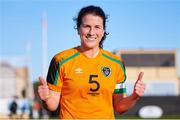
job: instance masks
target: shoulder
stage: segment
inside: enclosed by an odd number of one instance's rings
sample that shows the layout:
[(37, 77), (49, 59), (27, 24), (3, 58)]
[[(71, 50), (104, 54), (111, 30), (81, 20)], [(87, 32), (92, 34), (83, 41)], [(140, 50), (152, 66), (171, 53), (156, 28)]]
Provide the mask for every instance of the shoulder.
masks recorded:
[(121, 57), (114, 54), (113, 53), (106, 50), (102, 50), (102, 55), (107, 58), (113, 60), (123, 62), (121, 58), (119, 58)]
[(64, 50), (60, 52), (55, 55), (54, 55), (53, 59), (57, 62), (64, 60), (69, 58), (74, 57), (79, 55), (78, 47), (73, 47), (75, 48), (69, 48), (71, 49)]

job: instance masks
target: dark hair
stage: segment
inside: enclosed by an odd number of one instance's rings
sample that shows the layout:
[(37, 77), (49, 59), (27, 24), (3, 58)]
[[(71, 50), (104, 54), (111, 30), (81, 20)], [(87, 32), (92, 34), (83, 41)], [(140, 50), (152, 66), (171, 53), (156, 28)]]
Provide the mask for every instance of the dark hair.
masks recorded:
[(99, 47), (102, 48), (103, 48), (103, 43), (106, 38), (106, 34), (107, 36), (108, 34), (106, 31), (106, 23), (108, 16), (106, 15), (105, 14), (103, 10), (99, 6), (95, 6), (92, 5), (84, 7), (79, 11), (77, 18), (72, 19), (76, 22), (76, 29), (79, 29), (81, 24), (82, 24), (82, 19), (85, 15), (90, 14), (91, 14), (101, 17), (103, 20), (103, 25), (104, 31), (105, 29), (104, 35), (101, 40), (99, 44)]

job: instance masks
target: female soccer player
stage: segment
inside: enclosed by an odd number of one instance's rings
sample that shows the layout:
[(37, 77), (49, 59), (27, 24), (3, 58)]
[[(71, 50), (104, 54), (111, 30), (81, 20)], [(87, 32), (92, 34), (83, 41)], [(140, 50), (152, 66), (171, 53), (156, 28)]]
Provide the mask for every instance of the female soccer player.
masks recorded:
[(41, 77), (39, 78), (40, 82), (40, 85), (38, 89), (38, 93), (41, 99), (49, 110), (52, 111), (56, 110), (60, 103), (61, 108), (60, 109), (59, 118), (66, 119), (94, 118), (95, 119), (101, 118), (106, 119), (114, 119), (114, 110), (120, 113), (124, 112), (131, 108), (143, 94), (145, 89), (145, 85), (142, 80), (143, 73), (141, 72), (135, 84), (133, 93), (129, 96), (126, 96), (126, 89), (124, 83), (126, 79), (126, 73), (125, 68), (121, 59), (113, 54), (103, 49), (103, 44), (102, 44), (106, 37), (106, 20), (107, 18), (104, 12), (100, 7), (96, 6), (88, 6), (81, 9), (76, 19), (77, 31), (80, 37), (81, 42), (80, 46), (75, 47), (61, 52), (55, 55), (52, 59), (49, 69), (47, 77), (47, 81)]

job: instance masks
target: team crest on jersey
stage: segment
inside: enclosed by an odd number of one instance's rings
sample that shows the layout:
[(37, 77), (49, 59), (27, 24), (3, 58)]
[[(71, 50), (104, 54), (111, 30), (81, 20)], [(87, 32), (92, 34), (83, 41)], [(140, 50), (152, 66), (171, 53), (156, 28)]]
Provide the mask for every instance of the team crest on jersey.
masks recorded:
[(111, 68), (107, 67), (102, 67), (102, 72), (106, 77), (110, 76), (111, 72)]

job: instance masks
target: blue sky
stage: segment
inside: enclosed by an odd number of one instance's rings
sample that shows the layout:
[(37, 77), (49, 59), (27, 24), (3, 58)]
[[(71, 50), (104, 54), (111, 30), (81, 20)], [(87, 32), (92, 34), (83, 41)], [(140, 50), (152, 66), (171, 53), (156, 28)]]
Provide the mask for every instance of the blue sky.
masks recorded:
[[(111, 51), (118, 49), (137, 49), (141, 48), (146, 49), (166, 49), (170, 50), (174, 49), (178, 51), (178, 64), (180, 64), (180, 20), (180, 0), (0, 0), (0, 58), (6, 58), (14, 56), (25, 57), (30, 55), (31, 59), (30, 66), (31, 64), (31, 77), (33, 81), (40, 75), (42, 74), (42, 47), (41, 43), (42, 39), (42, 28), (41, 24), (42, 14), (46, 11), (48, 22), (48, 66), (51, 59), (54, 55), (60, 51), (79, 45), (80, 41), (79, 37), (75, 29), (74, 30), (75, 23), (73, 19), (77, 14), (81, 7), (86, 6), (91, 4), (101, 6), (104, 10), (109, 16), (107, 24), (107, 31), (109, 34), (104, 44), (104, 49)], [(17, 60), (11, 59), (17, 65), (27, 64), (26, 61), (15, 62)], [(31, 45), (31, 49), (30, 53), (27, 53), (26, 47), (29, 42)], [(180, 71), (180, 66), (177, 70)]]

